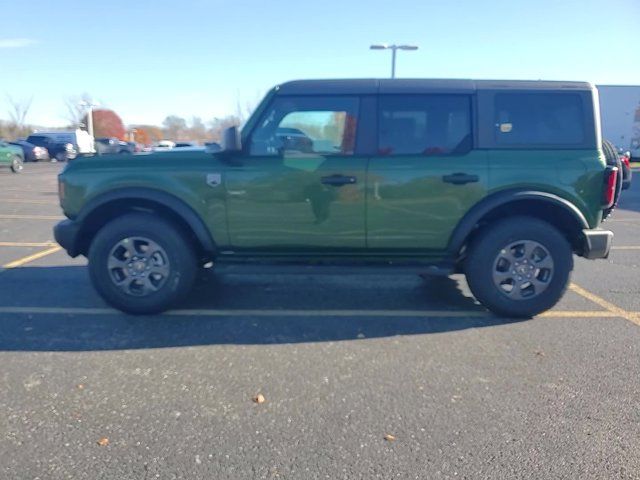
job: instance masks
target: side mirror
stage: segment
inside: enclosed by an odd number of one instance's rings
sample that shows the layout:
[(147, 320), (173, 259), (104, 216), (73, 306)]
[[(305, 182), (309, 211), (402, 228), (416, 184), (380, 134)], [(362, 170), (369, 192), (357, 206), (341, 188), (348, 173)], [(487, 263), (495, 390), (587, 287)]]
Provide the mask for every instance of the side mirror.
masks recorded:
[(242, 150), (240, 134), (237, 126), (233, 126), (228, 128), (223, 132), (222, 147), (222, 151), (227, 152), (238, 152)]
[(208, 142), (210, 143), (205, 143), (205, 149), (207, 153), (216, 153), (221, 152), (222, 148), (218, 143), (214, 142)]

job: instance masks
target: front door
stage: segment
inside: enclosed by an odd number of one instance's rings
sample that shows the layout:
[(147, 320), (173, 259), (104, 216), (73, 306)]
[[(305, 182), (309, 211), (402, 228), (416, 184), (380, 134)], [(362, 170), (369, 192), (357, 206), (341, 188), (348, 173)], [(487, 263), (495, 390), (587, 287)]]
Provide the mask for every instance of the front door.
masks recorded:
[(472, 119), (472, 95), (455, 94), (391, 95), (380, 95), (378, 105), (378, 153), (370, 159), (368, 177), (367, 220), (368, 226), (367, 239), (370, 250), (395, 251), (400, 254), (439, 252), (446, 249), (451, 233), (465, 213), (486, 194), (488, 181), (488, 159), (486, 151), (473, 150)]
[(11, 154), (10, 150), (7, 143), (0, 141), (0, 164), (5, 164), (10, 162)]
[(367, 157), (356, 155), (357, 120), (360, 100), (355, 96), (326, 97), (322, 96), (277, 96), (265, 111), (244, 146), (244, 153), (227, 169), (225, 177), (228, 221), (231, 247), (237, 252), (245, 251), (299, 253), (324, 252), (334, 250), (362, 250), (365, 246), (365, 182)]

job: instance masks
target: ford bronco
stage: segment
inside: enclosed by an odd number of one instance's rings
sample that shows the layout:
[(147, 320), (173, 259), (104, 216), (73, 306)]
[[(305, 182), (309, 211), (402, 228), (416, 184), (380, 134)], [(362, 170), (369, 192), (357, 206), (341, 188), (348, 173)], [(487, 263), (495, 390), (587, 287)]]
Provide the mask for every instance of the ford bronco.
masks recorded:
[(225, 131), (223, 148), (218, 152), (170, 152), (130, 158), (107, 156), (80, 159), (67, 166), (59, 177), (60, 203), (67, 218), (55, 227), (55, 238), (71, 256), (87, 255), (92, 283), (107, 303), (126, 312), (148, 315), (175, 306), (188, 294), (202, 265), (234, 272), (405, 272), (447, 275), (464, 272), (472, 294), (488, 309), (503, 316), (530, 317), (553, 307), (567, 289), (575, 255), (589, 259), (607, 258), (614, 234), (598, 227), (617, 201), (618, 167), (607, 164), (602, 146), (597, 91), (591, 84), (578, 82), (386, 79), (292, 81), (271, 89), (240, 132), (235, 126)]

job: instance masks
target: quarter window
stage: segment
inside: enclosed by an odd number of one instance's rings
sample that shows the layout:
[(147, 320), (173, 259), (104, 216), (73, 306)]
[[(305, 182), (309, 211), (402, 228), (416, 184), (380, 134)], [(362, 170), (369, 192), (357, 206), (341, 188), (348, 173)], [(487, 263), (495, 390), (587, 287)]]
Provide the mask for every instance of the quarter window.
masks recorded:
[(386, 95), (379, 98), (379, 130), (378, 153), (382, 155), (396, 155), (407, 154), (424, 156), (462, 154), (471, 150), (472, 141), (470, 121), (470, 97), (463, 95)]
[(355, 97), (280, 97), (275, 99), (252, 134), (250, 145), (250, 154), (256, 156), (270, 156), (331, 155), (353, 155), (355, 147), (358, 107), (359, 100)]
[(583, 144), (585, 140), (584, 116), (581, 97), (576, 94), (552, 93), (500, 93), (495, 95), (495, 140), (497, 145), (507, 146), (546, 145), (576, 145)]

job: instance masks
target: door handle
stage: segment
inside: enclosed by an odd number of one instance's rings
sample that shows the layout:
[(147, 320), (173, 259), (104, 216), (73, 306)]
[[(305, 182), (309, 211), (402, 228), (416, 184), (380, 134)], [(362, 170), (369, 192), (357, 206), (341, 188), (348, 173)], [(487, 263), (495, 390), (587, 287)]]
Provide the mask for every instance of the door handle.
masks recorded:
[(449, 183), (456, 185), (461, 185), (469, 183), (474, 183), (479, 181), (478, 175), (472, 175), (464, 173), (453, 173), (455, 174), (447, 175), (443, 176), (442, 179), (444, 182)]
[(321, 183), (325, 185), (329, 185), (339, 187), (344, 185), (353, 184), (357, 184), (357, 178), (354, 176), (348, 176), (337, 174), (321, 177)]

